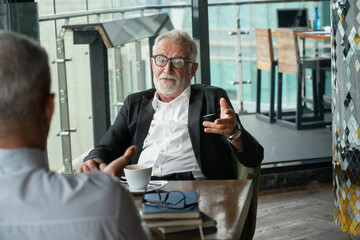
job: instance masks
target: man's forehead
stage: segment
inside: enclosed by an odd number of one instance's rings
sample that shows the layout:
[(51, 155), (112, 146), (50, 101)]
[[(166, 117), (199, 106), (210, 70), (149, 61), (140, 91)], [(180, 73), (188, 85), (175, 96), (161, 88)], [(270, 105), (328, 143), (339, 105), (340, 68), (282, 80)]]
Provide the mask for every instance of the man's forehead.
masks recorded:
[(166, 38), (159, 41), (157, 45), (155, 50), (155, 54), (170, 54), (178, 56), (187, 57), (190, 55), (190, 46), (186, 43), (184, 42), (174, 41), (170, 39)]

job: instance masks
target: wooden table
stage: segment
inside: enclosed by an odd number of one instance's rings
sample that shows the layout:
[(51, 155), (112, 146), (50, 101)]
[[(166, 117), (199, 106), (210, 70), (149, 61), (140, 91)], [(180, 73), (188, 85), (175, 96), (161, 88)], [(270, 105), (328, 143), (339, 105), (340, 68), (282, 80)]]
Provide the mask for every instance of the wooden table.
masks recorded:
[[(197, 180), (193, 181), (169, 181), (167, 185), (160, 190), (170, 191), (174, 190), (186, 192), (200, 192), (199, 205), (200, 211), (208, 215), (216, 220), (217, 224), (216, 228), (205, 228), (203, 231), (205, 239), (239, 239), (246, 219), (253, 193), (253, 189), (252, 180)], [(156, 230), (151, 230), (153, 239), (201, 239), (200, 236), (199, 230), (187, 231), (164, 235)], [(138, 207), (141, 208), (141, 203), (142, 195), (134, 195), (135, 201)]]
[(331, 36), (330, 33), (326, 32), (320, 32), (314, 31), (312, 32), (299, 32), (298, 31), (297, 36), (302, 39), (309, 38), (307, 39), (324, 40), (331, 40)]
[[(304, 38), (319, 40), (331, 40), (331, 36), (329, 32), (319, 31), (298, 31), (297, 33), (297, 37), (301, 39), (306, 39)], [(271, 32), (272, 35), (275, 35), (275, 31), (273, 29)]]
[[(318, 56), (318, 40), (327, 40), (331, 40), (331, 35), (329, 32), (321, 31), (312, 31), (311, 29), (304, 31), (298, 31), (296, 36), (302, 40), (302, 55), (305, 56), (305, 39), (310, 39), (317, 40), (317, 41), (314, 41), (314, 57), (316, 57)], [(272, 35), (275, 35), (275, 31), (273, 30), (271, 31)]]
[(301, 39), (302, 39), (303, 55), (304, 57), (305, 55), (305, 39), (312, 39), (317, 41), (314, 41), (314, 56), (317, 57), (318, 57), (318, 40), (331, 40), (331, 36), (329, 32), (319, 31), (308, 31), (306, 32), (297, 32), (297, 37)]

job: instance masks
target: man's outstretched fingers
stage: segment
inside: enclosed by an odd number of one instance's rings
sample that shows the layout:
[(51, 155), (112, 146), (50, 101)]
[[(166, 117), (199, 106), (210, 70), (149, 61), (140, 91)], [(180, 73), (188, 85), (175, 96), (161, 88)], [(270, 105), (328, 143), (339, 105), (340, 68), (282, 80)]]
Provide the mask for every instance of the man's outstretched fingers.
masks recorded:
[(128, 163), (137, 150), (137, 147), (135, 146), (131, 146), (125, 151), (124, 155), (118, 158), (113, 161), (102, 170), (113, 177), (114, 176), (119, 176), (124, 168)]

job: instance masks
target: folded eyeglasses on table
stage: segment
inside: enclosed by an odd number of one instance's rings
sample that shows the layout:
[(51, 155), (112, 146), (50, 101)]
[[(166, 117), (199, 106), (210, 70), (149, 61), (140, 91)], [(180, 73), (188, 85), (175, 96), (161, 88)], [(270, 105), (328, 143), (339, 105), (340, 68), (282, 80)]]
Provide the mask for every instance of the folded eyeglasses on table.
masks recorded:
[(170, 192), (156, 190), (154, 194), (154, 192), (150, 193), (145, 190), (143, 200), (142, 198), (142, 203), (149, 206), (164, 206), (168, 208), (177, 209), (183, 209), (188, 207), (193, 206), (198, 204), (198, 198), (196, 201), (186, 202), (186, 196), (184, 192), (178, 191), (168, 191)]

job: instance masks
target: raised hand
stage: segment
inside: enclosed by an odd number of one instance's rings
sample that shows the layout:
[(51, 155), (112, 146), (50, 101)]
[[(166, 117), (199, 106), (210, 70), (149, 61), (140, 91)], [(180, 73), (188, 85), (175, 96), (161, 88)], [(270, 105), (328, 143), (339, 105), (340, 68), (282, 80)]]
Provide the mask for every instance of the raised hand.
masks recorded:
[(136, 152), (137, 151), (137, 147), (133, 145), (134, 146), (131, 146), (125, 151), (124, 155), (118, 158), (113, 161), (108, 165), (104, 168), (102, 168), (101, 169), (102, 165), (100, 165), (100, 169), (108, 174), (113, 177), (114, 176), (120, 176), (123, 171), (123, 170), (128, 163)]
[[(88, 160), (83, 163), (82, 164), (75, 172), (75, 173), (90, 172), (99, 172), (101, 168), (103, 168), (107, 165), (100, 160), (102, 159), (97, 158), (93, 158)], [(100, 166), (101, 166), (103, 167), (100, 168)]]
[(204, 121), (202, 125), (206, 128), (203, 130), (207, 133), (220, 134), (222, 134), (226, 136), (230, 136), (234, 131), (236, 128), (236, 115), (233, 109), (231, 109), (225, 99), (226, 98), (221, 98), (220, 101), (220, 112), (221, 110), (220, 118), (215, 120), (214, 122)]
[(108, 165), (107, 165), (97, 158), (91, 159), (85, 162), (77, 169), (75, 173), (88, 172), (96, 172), (103, 171), (113, 177), (114, 176), (118, 176), (122, 173), (123, 169), (128, 163), (137, 150), (137, 146), (131, 146), (125, 151), (124, 155), (114, 160)]

